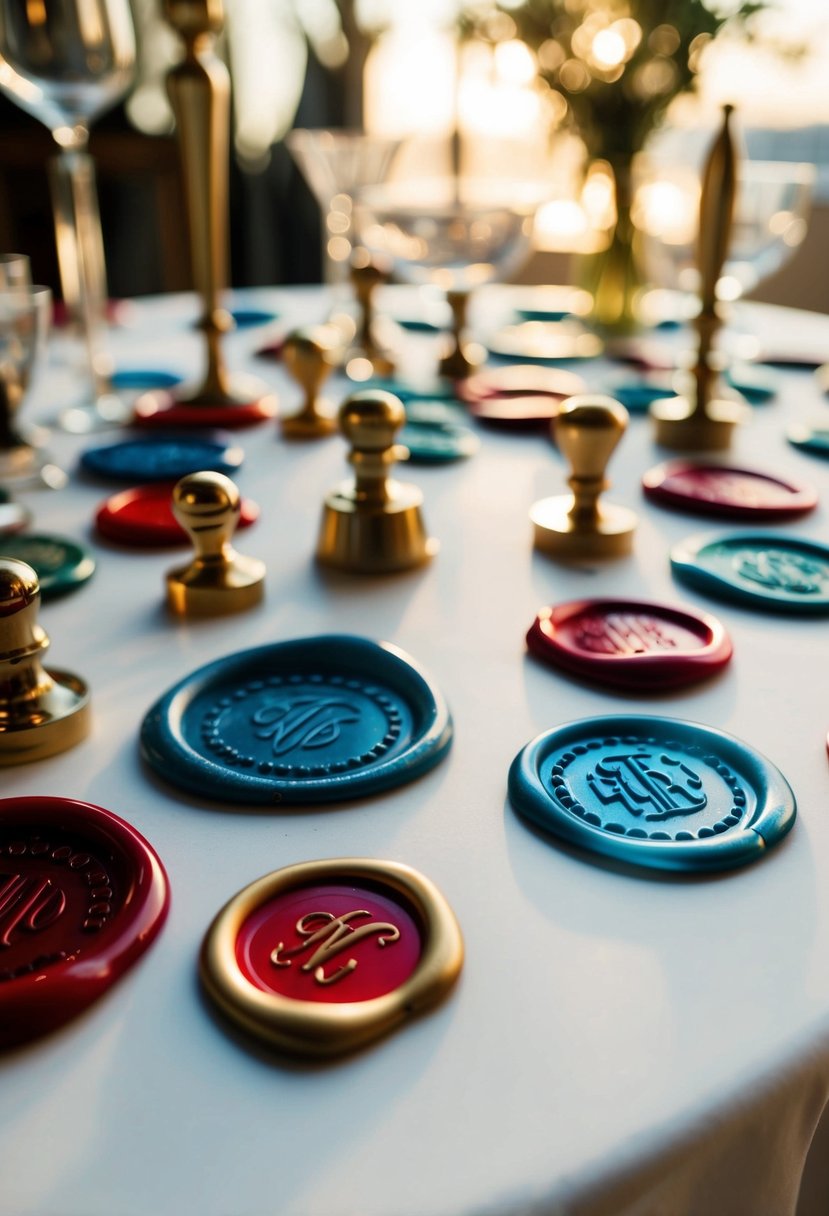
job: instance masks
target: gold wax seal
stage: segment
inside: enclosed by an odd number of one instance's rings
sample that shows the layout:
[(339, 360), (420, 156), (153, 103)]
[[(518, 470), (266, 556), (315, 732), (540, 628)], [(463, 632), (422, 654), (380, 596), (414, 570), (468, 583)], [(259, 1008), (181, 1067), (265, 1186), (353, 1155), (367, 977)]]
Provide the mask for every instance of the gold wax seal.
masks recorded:
[(463, 942), (455, 916), (439, 890), (420, 873), (401, 863), (358, 858), (311, 861), (286, 867), (260, 878), (232, 898), (219, 913), (206, 934), (201, 952), (200, 975), (205, 990), (224, 1015), (251, 1034), (280, 1050), (305, 1056), (328, 1057), (358, 1048), (439, 1001), (456, 981), (463, 963)]

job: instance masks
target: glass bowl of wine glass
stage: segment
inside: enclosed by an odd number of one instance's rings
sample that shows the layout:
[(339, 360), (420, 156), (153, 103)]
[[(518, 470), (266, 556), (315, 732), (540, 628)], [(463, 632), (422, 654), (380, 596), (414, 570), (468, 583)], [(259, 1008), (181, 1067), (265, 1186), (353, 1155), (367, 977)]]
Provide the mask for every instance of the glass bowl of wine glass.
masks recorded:
[(530, 252), (535, 213), (544, 196), (538, 182), (450, 174), (398, 180), (360, 190), (355, 198), (355, 220), (361, 240), (369, 250), (390, 260), (396, 278), (406, 283), (436, 288), (445, 293), (453, 315), (453, 330), (439, 366), (440, 374), (452, 379), (464, 379), (481, 361), (485, 352), (467, 339), (465, 332), (467, 304), (471, 292), (488, 283), (506, 278), (518, 268)]
[[(816, 169), (811, 163), (744, 160), (737, 166), (737, 188), (728, 253), (717, 286), (717, 297), (725, 303), (737, 302), (781, 269), (792, 257), (806, 236)], [(685, 296), (698, 294), (700, 276), (695, 263), (694, 249), (699, 215), (700, 182), (690, 167), (646, 164), (639, 174), (633, 218), (641, 236), (648, 277), (657, 289), (677, 290)]]

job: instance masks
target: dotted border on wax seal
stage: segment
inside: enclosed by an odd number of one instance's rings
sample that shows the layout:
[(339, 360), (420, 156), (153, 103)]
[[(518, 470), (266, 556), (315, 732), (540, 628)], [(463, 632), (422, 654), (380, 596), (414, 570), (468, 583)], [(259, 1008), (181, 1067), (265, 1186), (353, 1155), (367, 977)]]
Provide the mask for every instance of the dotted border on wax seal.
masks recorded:
[[(736, 775), (717, 755), (705, 753), (704, 749), (693, 745), (684, 745), (673, 739), (659, 740), (654, 736), (623, 735), (606, 737), (576, 744), (557, 758), (552, 767), (549, 780), (554, 798), (564, 810), (594, 827), (613, 835), (639, 839), (685, 842), (719, 835), (738, 825), (746, 809), (747, 801), (746, 795)], [(675, 750), (681, 754), (697, 758), (718, 774), (733, 792), (733, 802), (728, 814), (712, 825), (700, 828), (696, 834), (683, 829), (674, 835), (663, 831), (647, 832), (640, 827), (626, 828), (616, 821), (603, 822), (596, 812), (588, 809), (574, 797), (567, 785), (564, 774), (568, 766), (577, 758), (592, 750), (629, 743), (638, 746), (655, 746), (663, 750)]]
[[(260, 775), (299, 779), (329, 776), (367, 766), (381, 757), (398, 741), (402, 730), (402, 717), (392, 697), (374, 685), (343, 676), (314, 674), (308, 675), (295, 673), (287, 676), (272, 676), (265, 679), (249, 681), (230, 695), (226, 694), (205, 712), (201, 725), (201, 735), (205, 745), (217, 759), (231, 767), (254, 768)], [(218, 723), (225, 710), (268, 688), (289, 687), (304, 684), (355, 691), (372, 700), (385, 715), (387, 726), (385, 735), (369, 751), (330, 763), (313, 765), (281, 764), (271, 761), (262, 761), (223, 742), (219, 734)]]

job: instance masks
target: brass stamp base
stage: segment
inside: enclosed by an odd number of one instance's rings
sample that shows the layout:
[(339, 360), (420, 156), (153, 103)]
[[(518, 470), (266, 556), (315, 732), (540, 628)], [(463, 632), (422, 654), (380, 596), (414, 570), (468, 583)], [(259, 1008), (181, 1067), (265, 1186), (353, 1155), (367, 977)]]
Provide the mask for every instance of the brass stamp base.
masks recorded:
[(325, 437), (337, 432), (338, 426), (336, 418), (333, 414), (325, 414), (318, 402), (316, 412), (303, 411), (297, 414), (281, 417), (280, 426), (282, 436), (288, 439), (307, 440)]
[(208, 617), (240, 612), (256, 605), (264, 598), (265, 564), (255, 559), (237, 555), (232, 565), (206, 565), (186, 566), (169, 572), (166, 577), (167, 603), (171, 611), (180, 616)]
[(634, 512), (624, 507), (604, 503), (599, 507), (598, 518), (591, 528), (576, 527), (569, 513), (573, 500), (571, 496), (560, 496), (537, 501), (529, 512), (534, 528), (534, 544), (537, 549), (551, 556), (570, 559), (619, 557), (631, 554), (637, 518)]
[(0, 727), (0, 767), (40, 760), (69, 749), (84, 739), (89, 733), (91, 722), (89, 690), (85, 682), (71, 673), (51, 668), (48, 672), (54, 687), (37, 698), (36, 720), (15, 722)]
[(709, 402), (705, 413), (698, 415), (689, 401), (683, 398), (658, 400), (651, 405), (650, 413), (655, 425), (655, 440), (658, 445), (679, 451), (724, 451), (730, 447), (735, 428), (747, 420), (748, 409), (736, 401), (716, 400)]
[(425, 563), (437, 553), (439, 542), (427, 536), (420, 511), (422, 496), (415, 486), (401, 486), (390, 500), (378, 507), (355, 503), (352, 484), (346, 483), (331, 493), (325, 503), (316, 554), (318, 561), (325, 565), (357, 573), (378, 574), (402, 571)]

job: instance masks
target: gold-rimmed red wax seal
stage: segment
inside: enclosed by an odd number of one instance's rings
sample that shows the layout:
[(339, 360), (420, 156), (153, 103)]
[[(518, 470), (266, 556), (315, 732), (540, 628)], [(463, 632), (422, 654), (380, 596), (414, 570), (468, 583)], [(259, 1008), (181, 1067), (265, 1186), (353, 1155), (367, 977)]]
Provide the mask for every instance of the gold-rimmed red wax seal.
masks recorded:
[(402, 863), (359, 858), (346, 858), (297, 863), (261, 877), (233, 897), (216, 916), (203, 941), (199, 971), (205, 990), (224, 1015), (247, 1032), (281, 1051), (305, 1056), (330, 1057), (362, 1046), (440, 1000), (457, 980), (463, 961), (463, 941), (455, 915), (433, 882)]

